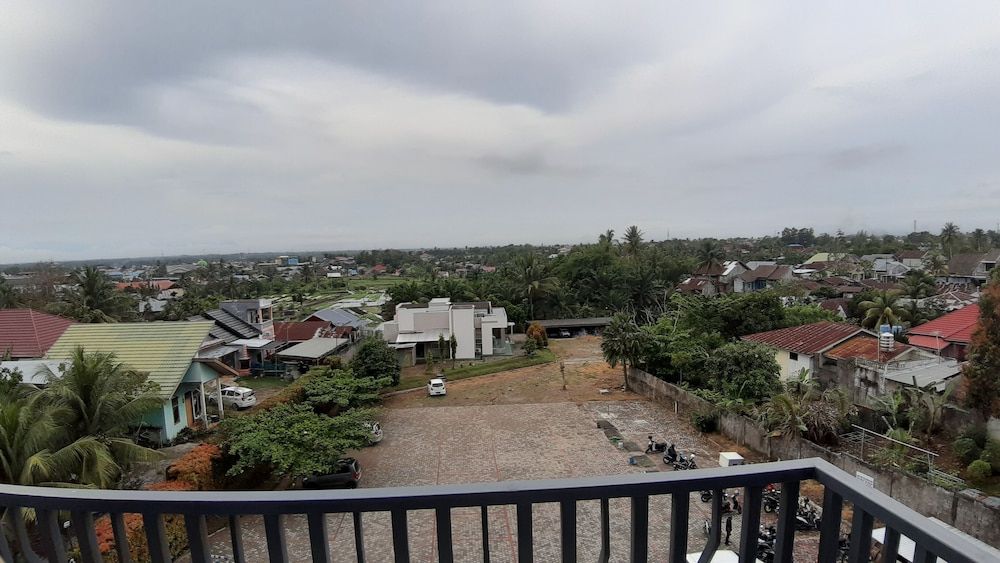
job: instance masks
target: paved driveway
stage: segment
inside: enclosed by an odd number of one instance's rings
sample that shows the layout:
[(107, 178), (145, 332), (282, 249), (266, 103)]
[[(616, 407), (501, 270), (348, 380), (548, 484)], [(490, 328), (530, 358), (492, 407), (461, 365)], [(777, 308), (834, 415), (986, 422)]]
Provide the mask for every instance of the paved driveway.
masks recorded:
[[(625, 438), (643, 447), (646, 434), (669, 437), (683, 451), (696, 451), (702, 460), (715, 463), (719, 448), (694, 434), (669, 411), (653, 403), (637, 401), (599, 403), (558, 403), (387, 409), (383, 421), (386, 437), (382, 443), (357, 454), (364, 471), (362, 482), (364, 488), (609, 475), (664, 469), (661, 462), (647, 469), (627, 464), (630, 453), (614, 446), (595, 422), (601, 419), (612, 421)], [(491, 560), (499, 562), (516, 560), (516, 514), (513, 506), (491, 507), (489, 520)], [(454, 542), (457, 561), (482, 561), (479, 509), (463, 509), (452, 511)], [(558, 505), (537, 505), (533, 515), (536, 561), (558, 560)], [(433, 512), (411, 513), (409, 521), (411, 559), (415, 561), (436, 561), (435, 534)], [(392, 556), (391, 535), (388, 513), (365, 514), (366, 555), (369, 561), (390, 561)], [(599, 509), (596, 501), (578, 504), (578, 550), (580, 560), (595, 560), (599, 549)], [(650, 560), (665, 560), (669, 502), (668, 498), (652, 498), (650, 510)], [(335, 561), (354, 561), (353, 525), (350, 515), (329, 515), (331, 553)], [(629, 522), (627, 500), (612, 500), (612, 561), (627, 561)], [(307, 530), (304, 517), (288, 517), (286, 527), (292, 561), (310, 561)], [(248, 517), (243, 528), (249, 561), (267, 561), (263, 529), (259, 518)], [(692, 497), (690, 543), (692, 552), (703, 544), (702, 522), (709, 506)], [(213, 551), (224, 561), (230, 555), (227, 530), (213, 536)], [(738, 519), (734, 519), (734, 544), (738, 537)]]

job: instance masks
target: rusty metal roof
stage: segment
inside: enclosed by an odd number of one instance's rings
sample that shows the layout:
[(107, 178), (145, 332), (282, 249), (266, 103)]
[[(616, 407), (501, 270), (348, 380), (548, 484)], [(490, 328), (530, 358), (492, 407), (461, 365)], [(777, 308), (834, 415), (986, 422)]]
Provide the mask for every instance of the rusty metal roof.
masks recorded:
[(859, 327), (851, 324), (824, 321), (805, 325), (775, 330), (743, 336), (743, 340), (765, 344), (782, 350), (786, 350), (798, 353), (811, 354), (822, 352), (859, 333), (870, 333)]

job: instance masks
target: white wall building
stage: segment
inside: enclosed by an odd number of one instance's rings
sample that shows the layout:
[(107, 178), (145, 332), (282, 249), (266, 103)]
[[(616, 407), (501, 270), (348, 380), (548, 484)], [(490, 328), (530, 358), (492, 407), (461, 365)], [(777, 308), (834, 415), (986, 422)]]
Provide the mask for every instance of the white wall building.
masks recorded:
[[(473, 359), (486, 356), (511, 354), (509, 335), (513, 324), (508, 322), (505, 308), (495, 307), (488, 301), (452, 303), (449, 298), (436, 298), (427, 303), (402, 303), (397, 305), (394, 319), (383, 324), (383, 337), (388, 343), (403, 347), (415, 347), (415, 359), (425, 359), (427, 351), (439, 358), (438, 342), (441, 336), (448, 342), (454, 334), (457, 343), (455, 359)], [(444, 354), (450, 356), (450, 349)]]

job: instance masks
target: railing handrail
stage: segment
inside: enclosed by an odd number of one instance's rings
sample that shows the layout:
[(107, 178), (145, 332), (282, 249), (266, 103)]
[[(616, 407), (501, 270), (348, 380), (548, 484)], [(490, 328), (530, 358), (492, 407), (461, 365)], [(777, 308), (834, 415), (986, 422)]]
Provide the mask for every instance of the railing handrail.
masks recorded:
[(289, 514), (322, 511), (326, 512), (383, 511), (402, 508), (409, 510), (515, 504), (519, 502), (538, 503), (667, 494), (708, 489), (739, 488), (815, 478), (815, 466), (811, 458), (731, 467), (719, 467), (685, 471), (648, 473), (542, 480), (506, 481), (462, 484), (330, 490), (252, 491), (159, 491), (82, 489), (0, 485), (0, 506), (19, 506), (45, 509), (86, 510), (97, 512), (136, 512), (218, 514)]

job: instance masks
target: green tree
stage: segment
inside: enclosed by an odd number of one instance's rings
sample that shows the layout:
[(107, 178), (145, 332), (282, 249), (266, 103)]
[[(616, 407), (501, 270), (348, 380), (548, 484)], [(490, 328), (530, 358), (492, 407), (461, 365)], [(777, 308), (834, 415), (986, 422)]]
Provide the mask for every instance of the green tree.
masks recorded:
[(907, 272), (903, 279), (904, 293), (907, 297), (914, 299), (922, 299), (930, 296), (936, 294), (936, 285), (933, 276), (922, 270), (912, 270)]
[(862, 325), (867, 328), (877, 328), (883, 324), (900, 325), (900, 317), (903, 309), (898, 303), (900, 294), (896, 291), (883, 290), (878, 292), (869, 300), (863, 301), (858, 305), (860, 310), (863, 314)]
[(95, 323), (115, 322), (131, 314), (130, 307), (135, 303), (130, 296), (116, 292), (109, 278), (103, 273), (90, 265), (71, 273), (69, 277), (75, 288), (68, 293), (69, 314), (80, 321)]
[(974, 247), (977, 252), (982, 252), (985, 245), (987, 241), (987, 235), (985, 231), (981, 228), (976, 228), (971, 234), (970, 238), (972, 243)]
[(540, 301), (549, 296), (555, 289), (558, 284), (558, 278), (550, 274), (547, 264), (534, 254), (530, 254), (519, 257), (513, 264), (513, 279), (519, 288), (519, 292), (529, 307), (529, 316), (535, 320), (536, 307)]
[(0, 309), (12, 309), (20, 306), (20, 298), (16, 291), (7, 282), (1, 275), (0, 277)]
[(631, 258), (636, 258), (641, 252), (643, 244), (643, 233), (635, 224), (626, 229), (622, 243), (622, 250), (625, 255)]
[(722, 261), (725, 256), (717, 241), (710, 239), (706, 239), (701, 242), (697, 252), (698, 265), (699, 269), (709, 267)]
[(303, 477), (328, 471), (347, 450), (363, 447), (370, 440), (370, 431), (365, 424), (375, 417), (370, 409), (354, 409), (333, 417), (316, 413), (309, 404), (283, 404), (269, 410), (248, 415), (226, 418), (221, 425), (222, 444), (226, 452), (236, 460), (227, 473), (234, 476), (261, 467), (267, 467), (277, 476)]
[(947, 222), (942, 229), (940, 236), (942, 247), (946, 252), (949, 259), (953, 257), (954, 248), (957, 243), (960, 236), (961, 236), (961, 232), (958, 226), (952, 222)]
[(752, 405), (765, 401), (780, 390), (778, 375), (780, 370), (772, 350), (765, 346), (748, 342), (738, 341), (723, 345), (711, 353), (707, 363), (707, 370), (713, 376), (712, 385), (714, 389), (728, 398)]
[(457, 353), (458, 345), (458, 341), (455, 334), (451, 334), (449, 341), (449, 346), (451, 354), (452, 368), (456, 367), (455, 366), (455, 362)]
[(785, 319), (784, 324), (788, 327), (798, 326), (823, 321), (836, 321), (841, 320), (836, 314), (817, 305), (795, 305), (784, 308)]
[(334, 369), (327, 367), (311, 369), (310, 376), (302, 387), (306, 402), (319, 410), (325, 410), (334, 409), (341, 410), (374, 405), (378, 402), (380, 390), (391, 385), (392, 381), (391, 377), (374, 378), (370, 377), (357, 377), (348, 369)]
[(967, 380), (965, 399), (967, 405), (978, 410), (985, 417), (1000, 415), (1000, 282), (992, 281), (982, 290), (979, 304), (980, 310), (980, 318), (969, 349), (969, 360), (964, 369)]
[(369, 337), (360, 346), (350, 364), (351, 371), (359, 378), (380, 378), (387, 377), (391, 379), (393, 385), (398, 385), (401, 373), (401, 369), (397, 358), (396, 351), (378, 337)]
[(824, 443), (834, 443), (849, 419), (856, 414), (856, 409), (844, 392), (836, 388), (821, 390), (818, 381), (811, 377), (808, 370), (802, 368), (797, 377), (785, 383), (783, 391), (773, 396), (757, 410), (757, 418), (772, 436), (803, 436), (815, 442)]
[[(137, 461), (147, 461), (160, 457), (157, 452), (137, 445), (129, 437), (129, 428), (147, 414), (163, 406), (158, 386), (148, 380), (146, 375), (129, 370), (115, 359), (114, 354), (86, 353), (83, 348), (76, 348), (64, 373), (51, 376), (41, 396), (66, 414), (65, 428), (71, 439), (93, 438), (99, 451), (92, 451), (89, 455), (96, 457), (82, 459), (85, 470), (84, 479), (102, 488), (109, 488), (122, 469)], [(86, 471), (107, 459), (114, 460), (115, 468), (109, 472), (105, 467), (89, 476)]]
[(627, 375), (629, 366), (636, 366), (643, 353), (648, 345), (649, 338), (648, 333), (644, 331), (631, 319), (623, 314), (617, 314), (612, 319), (608, 326), (603, 330), (601, 347), (604, 358), (613, 369), (619, 364), (623, 366), (624, 381), (626, 388), (628, 384)]

